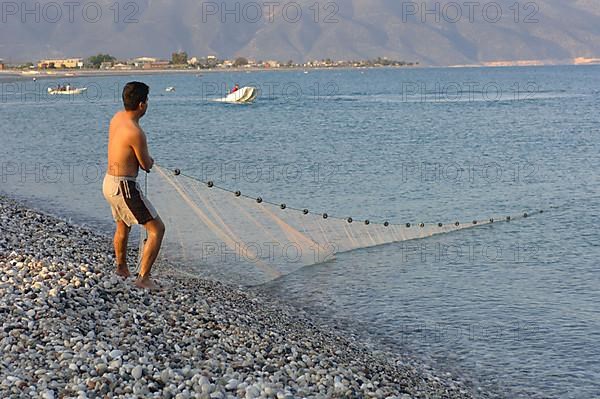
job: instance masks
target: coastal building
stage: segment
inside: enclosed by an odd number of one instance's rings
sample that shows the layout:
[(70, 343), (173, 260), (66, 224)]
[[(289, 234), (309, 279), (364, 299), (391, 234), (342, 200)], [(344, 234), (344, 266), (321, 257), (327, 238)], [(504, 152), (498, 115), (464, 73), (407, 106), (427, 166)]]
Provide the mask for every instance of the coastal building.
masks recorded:
[(593, 58), (581, 57), (577, 57), (573, 60), (573, 64), (578, 65), (583, 65), (600, 64), (600, 58)]
[(66, 59), (48, 59), (40, 60), (38, 64), (38, 68), (43, 69), (66, 69), (81, 68), (85, 65), (82, 58), (68, 58)]
[(280, 67), (280, 63), (274, 60), (268, 60), (263, 63), (263, 66), (266, 68), (278, 68)]
[(5, 65), (2, 59), (0, 59), (0, 70), (4, 70), (5, 69)]
[(216, 55), (208, 55), (206, 58), (206, 66), (210, 67), (208, 68), (213, 68), (218, 66), (219, 65), (219, 61)]
[(170, 64), (170, 62), (166, 60), (155, 60), (157, 61), (144, 63), (142, 66), (142, 69), (162, 69), (169, 68)]
[(146, 64), (150, 64), (155, 62), (159, 59), (152, 57), (138, 57), (128, 62), (136, 67), (142, 67)]
[(117, 70), (130, 70), (134, 68), (132, 66), (125, 63), (119, 62), (115, 64), (114, 64), (112, 68), (112, 69)]

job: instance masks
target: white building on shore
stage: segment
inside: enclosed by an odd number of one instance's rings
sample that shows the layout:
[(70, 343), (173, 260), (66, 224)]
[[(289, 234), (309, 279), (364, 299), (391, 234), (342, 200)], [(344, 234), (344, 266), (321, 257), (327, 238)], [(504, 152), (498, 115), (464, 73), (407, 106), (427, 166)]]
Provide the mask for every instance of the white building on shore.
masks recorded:
[(83, 58), (66, 58), (62, 59), (43, 59), (38, 62), (38, 68), (43, 69), (49, 69), (47, 68), (56, 69), (68, 69), (83, 68), (84, 64)]

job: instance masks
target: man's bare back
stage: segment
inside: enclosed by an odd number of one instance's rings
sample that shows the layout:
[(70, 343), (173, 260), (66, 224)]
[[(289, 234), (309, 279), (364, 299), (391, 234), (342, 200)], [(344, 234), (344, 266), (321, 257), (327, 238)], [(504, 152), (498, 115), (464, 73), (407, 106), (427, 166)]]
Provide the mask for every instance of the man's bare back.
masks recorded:
[(117, 176), (123, 176), (136, 177), (140, 167), (148, 172), (153, 166), (153, 161), (149, 154), (146, 137), (138, 122), (131, 118), (130, 114), (124, 111), (118, 111), (110, 122), (108, 148), (108, 170), (110, 175)]

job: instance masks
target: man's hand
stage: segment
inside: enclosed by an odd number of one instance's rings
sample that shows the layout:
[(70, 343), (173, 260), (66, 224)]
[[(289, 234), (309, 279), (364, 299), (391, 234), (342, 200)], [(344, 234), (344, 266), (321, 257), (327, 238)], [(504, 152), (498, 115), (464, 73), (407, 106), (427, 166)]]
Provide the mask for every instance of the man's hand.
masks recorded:
[(150, 158), (150, 162), (148, 166), (148, 169), (144, 170), (147, 172), (145, 173), (150, 173), (152, 168), (154, 165), (154, 160), (151, 156)]

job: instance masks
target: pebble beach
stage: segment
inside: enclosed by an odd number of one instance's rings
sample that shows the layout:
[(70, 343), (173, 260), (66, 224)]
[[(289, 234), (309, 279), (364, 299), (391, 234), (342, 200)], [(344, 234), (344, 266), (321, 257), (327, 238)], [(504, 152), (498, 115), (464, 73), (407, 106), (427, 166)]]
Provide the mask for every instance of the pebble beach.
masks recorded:
[[(407, 359), (371, 349), (350, 335), (326, 328), (305, 312), (260, 293), (214, 281), (187, 276), (173, 268), (158, 269), (154, 275), (165, 288), (157, 293), (135, 288), (132, 278), (125, 280), (115, 275), (112, 251), (112, 237), (27, 208), (11, 199), (0, 197), (0, 372), (0, 398), (376, 398), (474, 398), (473, 388), (460, 379), (446, 373), (437, 373)], [(135, 262), (136, 252), (132, 250), (130, 268)]]

